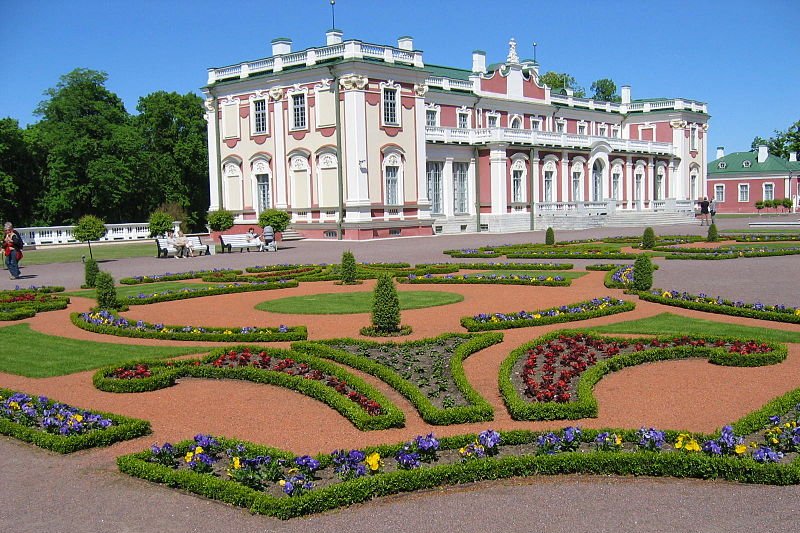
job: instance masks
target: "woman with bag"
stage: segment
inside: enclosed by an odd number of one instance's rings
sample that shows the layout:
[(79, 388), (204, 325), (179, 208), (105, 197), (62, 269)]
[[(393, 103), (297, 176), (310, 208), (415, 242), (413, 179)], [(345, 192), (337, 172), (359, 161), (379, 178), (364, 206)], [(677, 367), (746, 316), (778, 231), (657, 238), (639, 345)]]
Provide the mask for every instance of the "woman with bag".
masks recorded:
[(23, 258), (22, 250), (24, 245), (21, 237), (17, 231), (15, 231), (11, 222), (4, 223), (5, 234), (3, 242), (3, 247), (6, 264), (10, 274), (10, 279), (15, 280), (20, 278), (19, 261)]

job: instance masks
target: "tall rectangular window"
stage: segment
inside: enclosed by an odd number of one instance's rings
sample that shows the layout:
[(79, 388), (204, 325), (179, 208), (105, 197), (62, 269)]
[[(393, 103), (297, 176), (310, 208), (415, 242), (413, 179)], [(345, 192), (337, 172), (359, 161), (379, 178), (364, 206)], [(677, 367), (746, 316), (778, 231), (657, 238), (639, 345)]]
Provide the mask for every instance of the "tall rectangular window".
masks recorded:
[(487, 127), (490, 128), (496, 128), (498, 125), (498, 117), (495, 115), (488, 115), (488, 122)]
[(581, 188), (582, 172), (572, 172), (572, 201), (578, 201), (582, 200), (580, 192)]
[(267, 133), (267, 106), (265, 100), (256, 100), (253, 104), (253, 110), (254, 114), (253, 119), (254, 134), (263, 134)]
[(263, 212), (271, 207), (270, 187), (269, 176), (264, 174), (260, 174), (256, 176), (257, 184), (258, 206), (259, 212)]
[(697, 150), (698, 142), (698, 132), (696, 127), (692, 127), (690, 131), (690, 149), (693, 150)]
[(520, 203), (524, 201), (523, 196), (523, 172), (520, 170), (512, 170), (512, 202), (516, 203)]
[(556, 131), (560, 133), (563, 133), (565, 130), (565, 122), (561, 121), (557, 121), (556, 126)]
[(434, 110), (430, 109), (426, 110), (426, 126), (430, 127), (434, 127), (437, 126), (437, 112)]
[(469, 115), (466, 113), (458, 113), (458, 128), (464, 129), (468, 128), (468, 121)]
[(532, 118), (531, 121), (531, 129), (534, 131), (539, 131), (541, 128), (541, 119), (536, 118)]
[(443, 162), (428, 162), (426, 170), (428, 197), (431, 203), (431, 212), (435, 214), (439, 214), (443, 212), (442, 189), (442, 176)]
[(397, 89), (383, 88), (383, 121), (385, 125), (391, 125), (395, 126), (399, 125), (397, 109)]
[(716, 202), (725, 202), (724, 197), (725, 185), (723, 184), (715, 184), (714, 189), (714, 197)]
[(739, 198), (739, 202), (749, 202), (749, 184), (738, 184)]
[(454, 212), (457, 214), (464, 214), (468, 212), (467, 201), (467, 195), (468, 163), (453, 163), (453, 179), (454, 201)]
[(399, 168), (396, 166), (385, 166), (386, 205), (398, 205), (398, 172)]
[(305, 94), (301, 93), (292, 95), (292, 125), (291, 129), (295, 130), (298, 129), (307, 129), (307, 122), (306, 101)]
[(764, 191), (763, 200), (774, 200), (774, 184), (770, 183), (765, 183), (764, 186)]
[(642, 182), (643, 178), (642, 174), (635, 174), (634, 185), (634, 200), (638, 202), (642, 199)]
[(620, 183), (621, 177), (619, 173), (612, 173), (612, 198), (615, 200), (619, 200), (619, 195)]
[(578, 127), (577, 131), (579, 135), (586, 135), (586, 125), (584, 124), (579, 124)]
[(544, 171), (544, 202), (553, 202), (553, 171)]

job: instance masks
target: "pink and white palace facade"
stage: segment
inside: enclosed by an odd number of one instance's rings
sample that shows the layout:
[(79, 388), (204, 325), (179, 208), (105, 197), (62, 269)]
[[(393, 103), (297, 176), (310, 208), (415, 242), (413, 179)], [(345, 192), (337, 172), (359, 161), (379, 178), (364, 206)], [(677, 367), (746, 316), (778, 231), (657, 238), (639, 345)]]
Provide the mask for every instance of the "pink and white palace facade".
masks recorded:
[(341, 31), (330, 30), (325, 46), (292, 52), (290, 39), (274, 39), (271, 57), (208, 70), (208, 83), (204, 90), (208, 123), (211, 210), (226, 209), (235, 213), (237, 224), (252, 225), (262, 210), (276, 208), (291, 212), (293, 229), (308, 237), (355, 239), (482, 231), (501, 232), (553, 228), (582, 228), (605, 225), (648, 224), (691, 220), (695, 201), (706, 189), (708, 111), (705, 103), (681, 99), (631, 100), (631, 88), (623, 85), (619, 104), (574, 97), (570, 91), (555, 91), (540, 83), (537, 63), (519, 59), (513, 38), (505, 62), (487, 66), (484, 51), (473, 52), (471, 70), (427, 65), (409, 37), (401, 37), (396, 46), (370, 44), (356, 40), (343, 40)]

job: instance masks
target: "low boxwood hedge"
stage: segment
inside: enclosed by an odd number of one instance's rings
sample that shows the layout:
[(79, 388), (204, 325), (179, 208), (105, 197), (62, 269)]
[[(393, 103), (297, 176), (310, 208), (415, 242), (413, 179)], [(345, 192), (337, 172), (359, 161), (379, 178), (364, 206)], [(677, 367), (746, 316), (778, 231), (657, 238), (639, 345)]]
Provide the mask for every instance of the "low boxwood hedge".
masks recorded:
[(669, 260), (720, 260), (744, 258), (769, 257), (795, 255), (800, 254), (800, 248), (777, 248), (772, 250), (732, 249), (720, 249), (713, 252), (708, 252), (700, 253), (695, 250), (691, 250), (695, 253), (678, 253), (665, 255), (665, 258)]
[[(112, 425), (105, 429), (99, 430), (94, 430), (84, 434), (66, 436), (47, 432), (42, 429), (16, 423), (6, 418), (0, 417), (0, 433), (62, 454), (71, 453), (78, 450), (109, 445), (121, 441), (133, 439), (151, 433), (151, 427), (148, 421), (97, 411), (90, 411), (94, 414), (97, 414), (112, 421)], [(0, 388), (0, 396), (7, 397), (19, 392), (10, 389)], [(48, 404), (57, 403), (51, 399)]]
[(538, 271), (553, 270), (570, 270), (574, 268), (574, 265), (570, 263), (529, 263), (507, 262), (498, 263), (494, 262), (489, 262), (485, 263), (459, 263), (455, 264), (461, 269), (478, 270), (534, 270)]
[[(242, 332), (240, 327), (204, 327), (196, 326), (164, 325), (162, 330), (154, 330), (154, 325), (146, 322), (140, 321), (143, 328), (149, 329), (129, 329), (108, 324), (98, 324), (87, 321), (85, 317), (86, 313), (72, 313), (70, 317), (73, 324), (82, 329), (96, 333), (134, 338), (149, 338), (188, 341), (237, 342), (273, 342), (303, 340), (307, 338), (307, 328), (303, 326), (295, 326), (287, 327), (285, 332), (281, 332), (278, 328), (261, 328), (255, 332)], [(118, 314), (108, 311), (99, 311), (116, 320), (120, 318)], [(183, 330), (190, 327), (189, 331)]]
[(463, 249), (461, 250), (446, 250), (441, 253), (451, 256), (453, 258), (497, 258), (502, 256), (505, 254), (491, 250), (473, 250)]
[[(783, 485), (800, 484), (800, 467), (796, 462), (789, 464), (761, 464), (750, 458), (733, 457), (671, 451), (658, 452), (637, 450), (629, 451), (584, 451), (543, 454), (502, 455), (502, 445), (535, 443), (540, 433), (518, 431), (501, 433), (502, 442), (500, 455), (466, 462), (426, 466), (411, 470), (399, 470), (360, 477), (311, 490), (299, 496), (277, 496), (247, 487), (234, 481), (185, 469), (176, 469), (148, 461), (152, 453), (145, 451), (119, 457), (117, 463), (120, 470), (129, 475), (170, 486), (212, 499), (247, 508), (252, 512), (287, 519), (360, 503), (381, 496), (480, 481), (540, 475), (579, 474), (689, 477), (703, 479), (718, 479), (748, 483)], [(285, 451), (217, 437), (221, 446), (234, 449), (241, 443), (251, 455), (269, 456), (289, 460), (294, 456)], [(457, 449), (476, 439), (474, 434), (439, 439), (440, 450)], [(377, 452), (386, 457), (391, 457), (400, 449), (403, 444), (363, 449), (365, 453)], [(175, 444), (176, 453), (183, 454), (195, 445), (194, 440)], [(630, 443), (635, 442), (632, 431), (609, 429)], [(600, 430), (583, 430), (582, 441), (589, 442), (594, 439)], [(323, 469), (330, 466), (330, 456), (322, 455), (316, 457)]]
[(176, 290), (154, 295), (138, 296), (132, 296), (121, 299), (122, 303), (129, 305), (142, 305), (170, 301), (175, 301), (210, 296), (248, 292), (272, 290), (297, 287), (300, 284), (295, 280), (267, 281), (260, 281), (255, 278), (249, 277), (244, 285), (238, 284), (216, 287), (210, 287), (193, 289), (190, 287), (184, 290)]
[(224, 272), (236, 274), (241, 274), (242, 270), (222, 269), (212, 269), (214, 270), (190, 271), (182, 273), (167, 273), (159, 275), (140, 276), (121, 278), (119, 281), (120, 284), (129, 285), (133, 285), (169, 281), (176, 281), (192, 279), (199, 279), (208, 274), (220, 272)]
[[(539, 326), (543, 325), (583, 320), (631, 311), (635, 308), (635, 302), (625, 301), (617, 305), (617, 299), (609, 297), (613, 304), (602, 308), (573, 313), (562, 311), (562, 307), (571, 308), (581, 307), (592, 304), (592, 301), (585, 301), (543, 310), (531, 311), (529, 315), (541, 315), (537, 318), (523, 318), (508, 320), (499, 319), (495, 322), (487, 322), (479, 321), (472, 317), (462, 317), (460, 321), (462, 326), (471, 332), (508, 329)], [(517, 312), (513, 312), (500, 315), (509, 316), (518, 316)], [(557, 310), (556, 316), (546, 314)]]
[(0, 321), (18, 320), (32, 317), (38, 312), (43, 312), (66, 309), (70, 302), (69, 297), (52, 293), (57, 291), (49, 289), (59, 289), (63, 290), (63, 287), (47, 287), (48, 290), (35, 289), (27, 290), (0, 291), (0, 300), (11, 300), (22, 297), (33, 298), (16, 301), (0, 301)]
[[(692, 295), (684, 293), (677, 294), (677, 291), (665, 291), (661, 289), (655, 289), (650, 291), (643, 291), (635, 292), (640, 299), (661, 304), (712, 313), (751, 318), (771, 321), (791, 323), (800, 323), (800, 308), (789, 312), (783, 312), (767, 310), (765, 305), (763, 310), (755, 309), (752, 304), (735, 305), (736, 303), (729, 300), (722, 300), (718, 303), (713, 303), (698, 295)], [(683, 299), (683, 294), (692, 299)]]
[[(570, 420), (584, 418), (592, 418), (597, 416), (597, 401), (593, 393), (593, 387), (606, 374), (628, 367), (650, 362), (692, 358), (708, 358), (710, 363), (728, 366), (752, 367), (781, 363), (786, 357), (788, 352), (785, 345), (774, 343), (764, 343), (774, 348), (771, 352), (745, 355), (729, 353), (726, 349), (709, 346), (701, 347), (683, 346), (645, 350), (637, 352), (621, 354), (608, 359), (600, 360), (595, 365), (588, 368), (578, 379), (576, 386), (576, 400), (564, 403), (531, 401), (518, 391), (511, 379), (511, 374), (517, 362), (526, 355), (529, 349), (565, 334), (575, 333), (575, 331), (563, 330), (544, 335), (513, 350), (501, 364), (498, 379), (500, 391), (511, 417), (516, 420)], [(632, 343), (653, 341), (653, 338), (634, 339), (602, 336), (603, 340)], [(730, 342), (743, 340), (729, 337), (702, 337), (708, 344), (719, 340)], [(666, 342), (676, 336), (660, 336), (654, 338)]]
[(540, 281), (533, 278), (525, 278), (517, 276), (507, 277), (503, 277), (479, 276), (475, 274), (469, 274), (465, 275), (456, 275), (445, 277), (429, 277), (413, 275), (403, 276), (398, 276), (396, 279), (398, 283), (411, 284), (473, 284), (506, 285), (542, 286), (559, 287), (571, 286), (571, 280), (546, 280)]
[(450, 370), (456, 385), (469, 405), (441, 408), (435, 406), (417, 386), (405, 379), (392, 369), (368, 358), (333, 348), (332, 344), (344, 343), (368, 347), (381, 345), (380, 343), (356, 339), (337, 339), (313, 342), (298, 342), (292, 344), (292, 348), (315, 356), (333, 360), (375, 376), (387, 383), (412, 403), (426, 422), (435, 425), (446, 425), (493, 420), (493, 410), (490, 404), (473, 389), (465, 376), (462, 363), (468, 356), (487, 347), (502, 341), (503, 337), (502, 333), (486, 333), (480, 335), (458, 334), (446, 334), (435, 338), (403, 343), (403, 346), (415, 346), (439, 341), (451, 337), (460, 337), (470, 339), (455, 349), (450, 359)]
[[(125, 364), (123, 368), (145, 364), (153, 376), (133, 379), (120, 379), (112, 377), (119, 365), (107, 367), (97, 371), (93, 377), (94, 386), (102, 391), (122, 393), (147, 392), (173, 386), (177, 379), (184, 377), (215, 379), (234, 379), (278, 386), (290, 389), (320, 401), (338, 412), (362, 431), (377, 430), (404, 426), (405, 418), (401, 410), (375, 388), (356, 376), (336, 365), (318, 358), (294, 351), (275, 349), (267, 349), (257, 346), (235, 346), (214, 350), (201, 359), (171, 361), (135, 361)], [(265, 351), (272, 357), (289, 358), (344, 381), (349, 387), (379, 404), (383, 414), (371, 416), (357, 403), (320, 381), (273, 370), (267, 370), (251, 366), (235, 367), (214, 367), (209, 364), (223, 354), (232, 350), (238, 351), (249, 349), (254, 353)]]
[(585, 251), (553, 250), (549, 251), (512, 253), (505, 254), (508, 259), (540, 259), (544, 258), (563, 259), (609, 259), (613, 260), (626, 259), (635, 259), (638, 254), (606, 251)]

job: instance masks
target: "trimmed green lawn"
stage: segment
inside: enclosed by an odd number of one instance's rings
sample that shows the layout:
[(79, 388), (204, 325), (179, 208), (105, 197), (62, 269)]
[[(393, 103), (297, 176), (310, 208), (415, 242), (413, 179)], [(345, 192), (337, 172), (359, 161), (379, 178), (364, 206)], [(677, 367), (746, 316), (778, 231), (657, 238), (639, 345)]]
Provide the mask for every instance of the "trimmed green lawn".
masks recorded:
[(140, 346), (84, 341), (43, 334), (30, 329), (29, 324), (18, 324), (0, 328), (0, 344), (5, 348), (0, 351), (0, 372), (35, 378), (59, 376), (121, 363), (136, 359), (161, 359), (188, 354), (209, 352), (209, 348), (198, 347)]
[(731, 336), (742, 337), (775, 342), (800, 343), (800, 333), (757, 327), (743, 326), (702, 319), (695, 319), (669, 313), (663, 313), (652, 317), (590, 328), (592, 332), (608, 334), (633, 334), (678, 335), (683, 334), (692, 335)]
[[(149, 295), (169, 290), (173, 291), (188, 288), (194, 288), (215, 287), (220, 284), (202, 283), (188, 283), (177, 281), (168, 281), (166, 282), (159, 282), (135, 285), (124, 285), (116, 286), (117, 296), (123, 298), (130, 296), (136, 296), (140, 294), (145, 294)], [(70, 296), (76, 296), (90, 298), (96, 298), (96, 289), (85, 289), (61, 293)]]
[[(330, 293), (291, 297), (268, 301), (257, 304), (255, 308), (259, 310), (278, 313), (295, 314), (344, 314), (367, 313), (372, 311), (373, 292), (355, 292), (353, 293)], [(455, 293), (431, 291), (398, 291), (400, 306), (402, 310), (423, 308), (457, 303), (463, 300), (463, 296)]]
[(560, 276), (567, 280), (575, 279), (586, 275), (589, 272), (573, 271), (541, 271), (519, 270), (490, 270), (488, 271), (481, 271), (477, 273), (487, 276), (494, 274), (498, 276), (502, 275), (509, 276), (513, 275), (522, 276), (538, 277), (539, 276), (551, 277)]
[[(26, 265), (72, 262), (80, 262), (82, 256), (90, 257), (88, 245), (43, 247), (35, 250), (24, 250), (23, 264)], [(154, 240), (122, 244), (100, 244), (96, 243), (92, 245), (92, 256), (97, 261), (138, 257), (155, 257), (156, 250)]]

